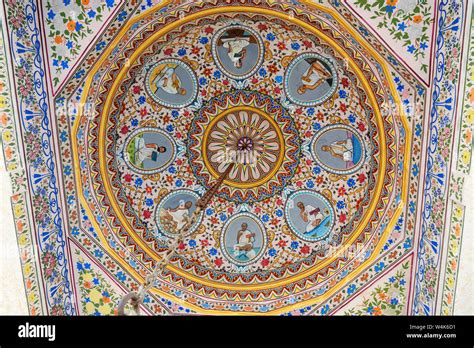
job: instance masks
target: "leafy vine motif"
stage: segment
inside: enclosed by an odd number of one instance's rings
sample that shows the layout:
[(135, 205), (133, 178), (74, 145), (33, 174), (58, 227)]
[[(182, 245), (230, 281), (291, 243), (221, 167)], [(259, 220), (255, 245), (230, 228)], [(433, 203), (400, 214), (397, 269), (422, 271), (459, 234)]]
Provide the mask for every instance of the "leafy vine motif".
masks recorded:
[(364, 315), (378, 316), (385, 315), (401, 315), (406, 303), (406, 272), (409, 268), (409, 262), (407, 262), (402, 265), (402, 270), (397, 271), (395, 275), (391, 276), (383, 285), (378, 287), (370, 293), (369, 297), (364, 300), (362, 304), (354, 308), (345, 311), (345, 315), (355, 315), (359, 316)]
[[(429, 4), (427, 0), (356, 0), (355, 5), (363, 9), (372, 13), (371, 19), (379, 19), (378, 28), (381, 29), (386, 28), (389, 32), (394, 40), (401, 42), (410, 54), (412, 54), (417, 61), (425, 58), (429, 45), (429, 29), (433, 19), (431, 13), (432, 4)], [(428, 73), (428, 64), (423, 64), (421, 68), (423, 72)]]

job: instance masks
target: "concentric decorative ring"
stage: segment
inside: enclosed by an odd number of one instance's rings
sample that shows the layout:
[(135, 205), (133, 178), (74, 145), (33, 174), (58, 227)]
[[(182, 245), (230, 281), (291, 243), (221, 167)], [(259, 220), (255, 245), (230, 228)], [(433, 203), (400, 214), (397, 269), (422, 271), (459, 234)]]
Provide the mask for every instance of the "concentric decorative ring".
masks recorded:
[(187, 146), (189, 162), (197, 179), (207, 188), (211, 187), (216, 179), (224, 172), (229, 162), (235, 162), (235, 166), (217, 194), (222, 198), (240, 203), (259, 201), (279, 193), (293, 176), (299, 162), (300, 146), (299, 135), (292, 118), (283, 107), (274, 101), (271, 97), (255, 92), (238, 91), (231, 93), (224, 93), (220, 97), (212, 99), (206, 106), (202, 108), (193, 120), (189, 129)]

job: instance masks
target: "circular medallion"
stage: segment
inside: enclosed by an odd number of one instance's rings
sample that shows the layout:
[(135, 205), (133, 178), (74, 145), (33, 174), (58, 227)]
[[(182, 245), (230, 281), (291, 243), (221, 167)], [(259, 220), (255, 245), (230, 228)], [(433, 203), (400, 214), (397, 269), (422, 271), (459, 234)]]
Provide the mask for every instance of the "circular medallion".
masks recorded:
[(292, 232), (305, 241), (314, 242), (322, 240), (329, 236), (333, 228), (335, 220), (335, 215), (334, 210), (330, 203), (325, 197), (318, 193), (310, 190), (301, 190), (290, 195), (286, 203), (285, 212), (287, 222)]
[(322, 128), (315, 136), (311, 145), (311, 150), (313, 157), (318, 164), (329, 172), (336, 174), (349, 174), (355, 172), (363, 165), (366, 151), (361, 137), (355, 129), (349, 126), (340, 124), (338, 125), (333, 125)]
[(234, 79), (246, 79), (255, 73), (261, 65), (264, 59), (264, 47), (263, 42), (259, 34), (254, 30), (248, 27), (240, 25), (231, 25), (223, 28), (217, 32), (212, 41), (212, 52), (216, 65), (228, 76)]
[(326, 58), (316, 53), (305, 53), (296, 57), (290, 64), (285, 74), (284, 89), (290, 101), (301, 106), (315, 106), (322, 103), (334, 94), (338, 86), (338, 78), (335, 65), (332, 59)]
[(202, 109), (192, 122), (188, 136), (188, 151), (190, 163), (195, 175), (204, 186), (210, 187), (219, 176), (224, 173), (230, 162), (234, 163), (234, 167), (228, 175), (222, 187), (217, 194), (223, 198), (241, 203), (257, 201), (270, 197), (280, 192), (293, 175), (299, 160), (300, 146), (299, 136), (292, 119), (284, 108), (269, 97), (255, 92), (246, 92), (240, 91), (235, 93), (226, 93), (219, 97), (212, 100), (207, 106)]
[(221, 250), (225, 257), (232, 263), (241, 266), (245, 266), (255, 262), (264, 254), (267, 242), (267, 238), (264, 226), (256, 216), (248, 213), (241, 213), (229, 219), (223, 229), (220, 239)]
[(194, 72), (187, 64), (180, 60), (176, 59), (165, 59), (158, 62), (150, 67), (146, 76), (146, 89), (151, 98), (159, 104), (166, 107), (173, 108), (180, 108), (185, 107), (193, 103), (197, 96), (198, 92), (198, 86), (197, 79)]
[(125, 143), (123, 154), (124, 159), (129, 168), (138, 173), (143, 174), (153, 174), (164, 170), (172, 163), (176, 155), (176, 145), (172, 138), (165, 132), (157, 128), (140, 128), (131, 133)]
[(283, 162), (285, 149), (282, 132), (277, 123), (268, 115), (253, 107), (237, 106), (226, 111), (214, 118), (205, 131), (202, 150), (204, 162), (208, 170), (216, 177), (224, 173), (229, 163), (235, 164), (225, 183), (233, 187), (246, 188), (252, 188), (262, 185), (272, 178)]
[(184, 229), (189, 229), (183, 236), (187, 236), (193, 233), (200, 224), (202, 219), (202, 212), (194, 224), (191, 224), (191, 218), (196, 209), (196, 204), (200, 197), (198, 194), (190, 190), (185, 189), (181, 189), (170, 193), (163, 198), (156, 209), (155, 217), (158, 228), (164, 235), (173, 238)]

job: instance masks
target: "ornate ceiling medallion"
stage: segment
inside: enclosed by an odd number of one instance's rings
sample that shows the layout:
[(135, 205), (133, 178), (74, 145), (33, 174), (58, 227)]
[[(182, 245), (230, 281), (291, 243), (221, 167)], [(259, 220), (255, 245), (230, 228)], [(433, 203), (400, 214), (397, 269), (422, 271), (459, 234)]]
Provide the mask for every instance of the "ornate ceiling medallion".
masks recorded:
[(206, 187), (210, 187), (215, 179), (224, 172), (230, 162), (236, 163), (225, 182), (223, 187), (218, 194), (225, 199), (241, 202), (249, 202), (258, 201), (274, 195), (281, 190), (293, 175), (299, 159), (300, 145), (299, 137), (292, 118), (287, 113), (285, 109), (271, 98), (256, 92), (238, 92), (230, 94), (226, 93), (218, 99), (214, 99), (205, 107), (201, 110), (193, 121), (188, 136), (188, 151), (190, 155), (190, 163), (196, 176)]

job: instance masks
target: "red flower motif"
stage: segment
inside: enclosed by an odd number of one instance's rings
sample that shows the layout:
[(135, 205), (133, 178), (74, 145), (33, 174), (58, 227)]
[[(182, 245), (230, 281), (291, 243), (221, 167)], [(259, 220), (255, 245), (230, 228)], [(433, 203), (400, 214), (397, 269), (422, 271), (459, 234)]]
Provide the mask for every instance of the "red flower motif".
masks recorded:
[(205, 33), (208, 34), (212, 34), (214, 31), (215, 30), (211, 27), (206, 27), (205, 29)]
[(173, 49), (172, 48), (168, 48), (164, 50), (164, 54), (167, 55), (171, 55), (173, 53)]
[(274, 89), (274, 93), (276, 94), (280, 94), (281, 93), (281, 89), (279, 87), (275, 87)]
[(124, 180), (128, 183), (130, 183), (132, 180), (132, 176), (130, 174), (126, 174), (124, 177)]
[(149, 219), (151, 217), (151, 213), (148, 209), (143, 211), (143, 215), (145, 219)]
[(342, 103), (340, 106), (340, 110), (343, 112), (346, 112), (347, 108), (346, 104)]
[(363, 123), (359, 123), (358, 125), (358, 129), (361, 131), (365, 131), (366, 129), (365, 125)]
[(311, 251), (310, 250), (309, 246), (305, 245), (301, 247), (300, 252), (303, 254), (307, 254)]
[(263, 259), (261, 262), (261, 263), (263, 267), (267, 267), (269, 264), (269, 260), (267, 259)]
[(216, 258), (216, 260), (214, 262), (216, 266), (220, 267), (223, 263), (223, 262), (222, 258)]
[(341, 81), (342, 84), (344, 88), (347, 88), (349, 85), (349, 81), (345, 76)]
[(358, 180), (361, 184), (362, 183), (366, 180), (366, 175), (364, 173), (361, 173), (360, 175), (359, 173)]
[(281, 239), (278, 243), (278, 246), (283, 247), (285, 247), (287, 245), (286, 241), (282, 240)]
[(141, 93), (141, 87), (137, 85), (136, 84), (133, 88), (133, 92), (134, 94), (138, 94)]
[(286, 46), (284, 42), (279, 42), (277, 45), (278, 49), (281, 50), (285, 50), (286, 48)]
[(125, 125), (121, 128), (121, 133), (123, 134), (127, 134), (129, 130), (129, 127)]
[(206, 239), (205, 239), (201, 241), (201, 245), (204, 246), (204, 247), (209, 245), (209, 241)]
[(140, 115), (143, 117), (147, 115), (148, 113), (148, 111), (146, 107), (142, 108), (140, 111)]
[(258, 25), (258, 29), (261, 31), (267, 30), (268, 28), (269, 27), (265, 24), (261, 23)]
[(346, 214), (342, 213), (339, 217), (339, 221), (342, 223), (343, 223), (345, 222), (347, 217), (346, 218)]
[(196, 55), (199, 54), (200, 50), (200, 47), (193, 47), (191, 51), (192, 53)]
[(183, 250), (185, 248), (185, 244), (182, 242), (180, 242), (178, 246), (179, 251), (180, 250)]
[(311, 41), (307, 40), (305, 40), (304, 39), (303, 44), (306, 48), (312, 48), (312, 44), (313, 45)]

